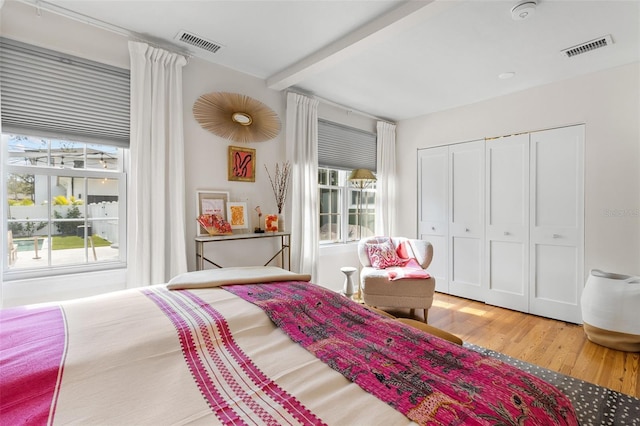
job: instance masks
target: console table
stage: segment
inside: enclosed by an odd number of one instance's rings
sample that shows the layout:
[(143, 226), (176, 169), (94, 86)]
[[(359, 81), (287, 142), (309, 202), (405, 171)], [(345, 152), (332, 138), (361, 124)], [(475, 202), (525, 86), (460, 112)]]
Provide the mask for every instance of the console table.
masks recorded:
[[(285, 269), (285, 258), (286, 260), (286, 269), (291, 270), (290, 234), (285, 232), (274, 232), (266, 233), (242, 233), (229, 235), (209, 236), (198, 236), (195, 238), (196, 250), (196, 270), (200, 270), (204, 269), (204, 261), (205, 261), (219, 268), (223, 267), (212, 260), (204, 256), (204, 250), (205, 244), (216, 243), (221, 243), (227, 241), (235, 241), (250, 240), (266, 238), (280, 238), (280, 249), (263, 265), (266, 266), (280, 255), (282, 268)], [(287, 255), (285, 256), (285, 250)]]

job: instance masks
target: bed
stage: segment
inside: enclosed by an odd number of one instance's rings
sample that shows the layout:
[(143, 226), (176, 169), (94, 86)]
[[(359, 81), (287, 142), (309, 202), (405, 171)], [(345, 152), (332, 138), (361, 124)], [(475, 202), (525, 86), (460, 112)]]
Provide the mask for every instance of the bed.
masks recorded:
[(167, 284), (127, 290), (67, 302), (11, 308), (0, 311), (0, 424), (326, 424), (330, 425), (477, 424), (578, 424), (570, 401), (553, 386), (514, 367), (373, 312), (339, 294), (309, 282), (309, 277), (270, 267), (200, 271), (183, 274)]

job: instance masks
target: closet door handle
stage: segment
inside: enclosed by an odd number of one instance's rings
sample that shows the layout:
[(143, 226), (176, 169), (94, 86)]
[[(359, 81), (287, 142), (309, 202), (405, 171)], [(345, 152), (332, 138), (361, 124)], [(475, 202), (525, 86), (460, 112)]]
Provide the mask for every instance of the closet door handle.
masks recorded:
[(507, 231), (504, 231), (504, 236), (507, 236), (511, 234)]
[(561, 237), (561, 235), (559, 234), (554, 234), (553, 233), (552, 238), (557, 239)]
[(469, 228), (465, 228), (465, 232), (470, 232), (470, 229)]
[(436, 229), (435, 226), (432, 226), (431, 229), (433, 231), (437, 230)]

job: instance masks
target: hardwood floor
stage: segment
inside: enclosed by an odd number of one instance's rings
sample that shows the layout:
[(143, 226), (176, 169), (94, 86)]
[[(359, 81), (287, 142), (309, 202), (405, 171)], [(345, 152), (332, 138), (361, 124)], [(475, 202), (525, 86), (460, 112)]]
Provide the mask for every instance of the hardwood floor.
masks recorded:
[[(428, 324), (456, 335), (467, 342), (500, 352), (515, 358), (636, 397), (640, 399), (640, 353), (632, 353), (613, 350), (593, 343), (586, 338), (582, 326), (522, 313), (436, 292), (434, 303), (428, 314)], [(408, 316), (407, 312), (388, 311), (398, 316)], [(422, 315), (420, 310), (416, 310), (416, 315)]]

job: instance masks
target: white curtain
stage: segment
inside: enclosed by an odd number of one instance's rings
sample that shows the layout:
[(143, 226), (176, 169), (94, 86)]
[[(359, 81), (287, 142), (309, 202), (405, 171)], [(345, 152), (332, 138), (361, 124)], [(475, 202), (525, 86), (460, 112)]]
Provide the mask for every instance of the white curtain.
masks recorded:
[(137, 42), (129, 42), (131, 65), (131, 99), (130, 182), (128, 192), (127, 260), (128, 266), (127, 287), (135, 287), (167, 282), (172, 277), (187, 270), (185, 239), (185, 187), (183, 133), (182, 68), (187, 62), (185, 57)]
[(313, 282), (317, 277), (317, 267), (319, 255), (317, 162), (318, 119), (317, 114), (318, 101), (295, 93), (287, 93), (287, 100), (286, 139), (287, 149), (287, 156), (292, 165), (292, 192), (291, 196), (294, 213), (291, 222), (291, 252), (292, 270), (302, 273), (311, 274)]
[(376, 215), (375, 226), (375, 235), (394, 236), (395, 228), (395, 213), (397, 206), (395, 182), (396, 182), (396, 136), (395, 132), (396, 128), (395, 124), (379, 121), (377, 124), (377, 174), (375, 206)]
[[(3, 277), (5, 268), (4, 263), (7, 256), (6, 254), (8, 250), (6, 249), (0, 250), (3, 254), (0, 260), (0, 308), (4, 307), (3, 290)], [(0, 146), (0, 151), (2, 155), (0, 155), (0, 176), (4, 176), (5, 173), (4, 168), (4, 164), (6, 157), (8, 154), (6, 150), (6, 144), (2, 143), (2, 146)], [(4, 231), (0, 238), (0, 240), (5, 248), (8, 248), (8, 233), (4, 236)], [(4, 209), (5, 209), (3, 201), (0, 205), (0, 218), (6, 218)], [(0, 113), (0, 135), (2, 132), (2, 117)], [(0, 0), (0, 9), (2, 8), (4, 1)], [(2, 102), (0, 96), (0, 112)], [(0, 179), (0, 183), (5, 180)], [(2, 229), (4, 230), (4, 226)]]

